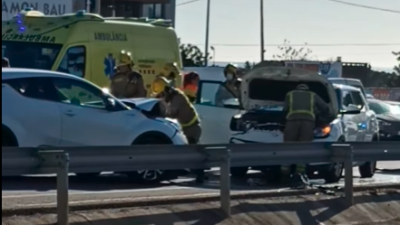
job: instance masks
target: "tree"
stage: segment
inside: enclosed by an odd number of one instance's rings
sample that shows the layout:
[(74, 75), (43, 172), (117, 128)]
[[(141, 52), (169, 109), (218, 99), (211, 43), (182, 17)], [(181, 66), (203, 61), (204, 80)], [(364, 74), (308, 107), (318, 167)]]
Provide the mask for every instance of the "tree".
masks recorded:
[(394, 70), (396, 74), (400, 76), (400, 51), (398, 52), (393, 52), (393, 54), (397, 57), (398, 65), (394, 67)]
[(394, 67), (394, 73), (390, 75), (388, 80), (387, 85), (389, 87), (400, 87), (400, 52), (393, 52), (393, 54), (397, 57), (398, 65)]
[[(302, 47), (298, 49), (294, 47), (292, 47), (290, 41), (289, 41), (285, 39), (283, 45), (278, 47), (278, 48), (281, 52), (280, 54), (274, 55), (273, 54), (273, 58), (276, 60), (288, 60), (292, 61), (299, 60), (303, 61), (310, 60), (312, 52), (312, 50), (306, 47)], [(307, 43), (305, 43), (305, 46), (307, 46)]]
[[(189, 44), (182, 44), (180, 47), (180, 51), (183, 64), (184, 67), (200, 67), (205, 65), (205, 61), (206, 57), (205, 55), (197, 46)], [(209, 55), (208, 57), (209, 61), (211, 58)]]

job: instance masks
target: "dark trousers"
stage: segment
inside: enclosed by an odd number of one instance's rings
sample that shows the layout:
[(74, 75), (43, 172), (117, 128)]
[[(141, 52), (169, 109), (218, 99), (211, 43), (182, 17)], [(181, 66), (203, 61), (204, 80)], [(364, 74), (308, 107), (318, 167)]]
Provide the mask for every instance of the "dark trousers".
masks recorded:
[[(312, 142), (314, 139), (314, 134), (315, 122), (306, 120), (295, 120), (293, 121), (287, 121), (284, 132), (284, 142)], [(304, 165), (291, 165), (290, 167), (286, 166), (281, 167), (283, 173), (286, 174), (291, 173), (289, 174), (298, 173), (305, 173), (306, 171), (306, 166)]]
[[(195, 169), (191, 171), (198, 177), (198, 178), (203, 179), (205, 175), (204, 169)], [(191, 144), (198, 144), (198, 141), (200, 140), (193, 138), (187, 137), (188, 143)]]

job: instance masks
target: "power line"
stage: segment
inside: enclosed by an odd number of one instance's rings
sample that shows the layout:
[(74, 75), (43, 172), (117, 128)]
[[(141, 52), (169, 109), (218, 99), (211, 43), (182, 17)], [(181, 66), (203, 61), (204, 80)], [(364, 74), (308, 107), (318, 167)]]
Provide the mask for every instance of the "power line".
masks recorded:
[(181, 6), (193, 3), (200, 1), (201, 0), (188, 0), (190, 1), (183, 2), (175, 5), (177, 6)]
[[(400, 46), (400, 43), (364, 43), (360, 44), (354, 43), (337, 43), (335, 44), (289, 44), (286, 46), (294, 47), (355, 47), (359, 46), (362, 47), (371, 46), (369, 47), (376, 46)], [(261, 45), (257, 44), (211, 44), (211, 46), (222, 47), (258, 47)], [(285, 46), (284, 44), (267, 44), (264, 46), (269, 47), (276, 47)], [(204, 44), (195, 44), (201, 46)]]
[(396, 10), (387, 9), (375, 7), (364, 5), (353, 3), (337, 0), (325, 0), (328, 1), (338, 3), (346, 5), (368, 9), (376, 10), (381, 11), (393, 13), (400, 14), (400, 11)]

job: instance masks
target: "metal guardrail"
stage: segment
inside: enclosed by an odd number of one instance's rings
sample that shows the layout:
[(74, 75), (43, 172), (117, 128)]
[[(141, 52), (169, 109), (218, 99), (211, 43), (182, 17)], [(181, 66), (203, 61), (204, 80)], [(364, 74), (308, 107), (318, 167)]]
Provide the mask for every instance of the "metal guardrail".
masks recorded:
[(317, 163), (324, 162), (340, 162), (345, 164), (345, 197), (348, 204), (353, 205), (353, 162), (382, 161), (400, 160), (400, 142), (354, 142), (352, 143), (307, 143), (251, 144), (207, 145), (186, 145), (180, 146), (168, 145), (112, 147), (55, 147), (51, 149), (27, 148), (2, 148), (2, 176), (17, 176), (27, 174), (42, 174), (57, 173), (57, 212), (59, 225), (67, 225), (69, 212), (68, 199), (68, 173), (95, 173), (105, 171), (112, 171), (119, 172), (123, 171), (150, 170), (203, 169), (201, 168), (221, 167), (220, 184), (221, 208), (230, 217), (230, 167), (280, 165)]

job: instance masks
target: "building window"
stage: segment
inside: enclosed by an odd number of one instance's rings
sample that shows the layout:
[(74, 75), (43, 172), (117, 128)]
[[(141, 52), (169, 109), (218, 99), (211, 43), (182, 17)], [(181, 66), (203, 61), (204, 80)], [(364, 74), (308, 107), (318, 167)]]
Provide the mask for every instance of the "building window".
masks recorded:
[(142, 15), (143, 17), (154, 18), (163, 18), (163, 4), (157, 3), (159, 4), (143, 4), (142, 9), (143, 15)]

